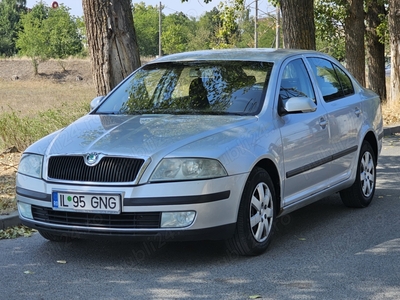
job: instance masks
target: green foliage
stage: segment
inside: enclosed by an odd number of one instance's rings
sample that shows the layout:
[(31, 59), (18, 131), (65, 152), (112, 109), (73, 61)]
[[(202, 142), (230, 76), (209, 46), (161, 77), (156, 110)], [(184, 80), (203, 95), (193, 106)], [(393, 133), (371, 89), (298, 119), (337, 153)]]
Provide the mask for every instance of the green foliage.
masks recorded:
[(386, 48), (387, 46), (388, 50), (390, 47), (388, 44), (389, 38), (388, 19), (388, 14), (384, 15), (380, 14), (379, 17), (381, 21), (380, 25), (376, 28), (377, 33), (380, 38), (380, 42), (383, 44), (387, 44)]
[[(159, 26), (159, 13), (158, 8), (150, 5), (146, 6), (144, 2), (140, 2), (139, 4), (134, 4), (133, 9), (134, 25), (137, 37), (139, 47), (139, 51), (142, 56), (154, 56), (158, 55)], [(164, 18), (164, 15), (161, 16)]]
[[(182, 13), (171, 14), (166, 16), (162, 13), (162, 49), (165, 54), (169, 54), (184, 51), (217, 48), (244, 47), (254, 47), (254, 18), (250, 16), (250, 9), (244, 9), (244, 0), (230, 0), (220, 5), (219, 9), (214, 7), (211, 11), (206, 12), (198, 19), (190, 18)], [(159, 16), (159, 7), (146, 6), (144, 2), (134, 5), (133, 11), (135, 26), (140, 52), (142, 56), (154, 56), (158, 54)], [(259, 47), (270, 47), (273, 45), (275, 38), (274, 22), (273, 18), (266, 18), (259, 21), (258, 29), (259, 33)]]
[(31, 12), (27, 14), (22, 16), (21, 21), (21, 25), (24, 30), (19, 32), (17, 41), (16, 46), (20, 49), (19, 53), (28, 56), (32, 60), (35, 76), (38, 72), (37, 68), (40, 61), (50, 58), (49, 46), (48, 48), (49, 40), (48, 33), (44, 31), (44, 27), (43, 23), (44, 19), (44, 16), (48, 14), (48, 8), (41, 2), (34, 6)]
[(34, 116), (28, 116), (22, 117), (15, 111), (4, 113), (0, 115), (0, 139), (2, 139), (4, 143), (4, 147), (7, 148), (14, 146), (20, 150), (24, 149), (31, 144), (41, 138), (57, 130), (66, 126), (89, 111), (89, 108), (87, 104), (81, 104), (72, 106), (64, 103), (59, 109), (51, 109), (41, 112)]
[(19, 29), (19, 23), (20, 17), (26, 10), (26, 0), (2, 0), (0, 3), (0, 56), (10, 56), (14, 55), (17, 51), (15, 44), (15, 40), (17, 36), (17, 32)]
[(86, 31), (86, 27), (84, 18), (82, 15), (81, 17), (77, 17), (76, 16), (75, 21), (77, 28), (77, 33), (81, 38), (82, 46), (83, 44), (82, 49), (80, 53), (78, 53), (78, 55), (80, 58), (87, 57), (88, 55), (88, 49), (87, 51), (88, 45)]
[(254, 47), (254, 24), (255, 26), (254, 18), (250, 16), (250, 9), (246, 9), (244, 10), (239, 12), (239, 17), (237, 21), (238, 25), (238, 29), (240, 33), (238, 36), (239, 37), (236, 44), (236, 47), (241, 48), (250, 47)]
[(258, 20), (258, 45), (260, 48), (265, 47), (265, 48), (274, 47), (276, 36), (275, 38), (276, 32), (276, 22), (275, 18), (271, 17), (269, 17)]
[(62, 5), (57, 9), (51, 9), (42, 2), (40, 2), (33, 7), (31, 12), (23, 15), (20, 22), (23, 30), (19, 32), (16, 46), (20, 49), (19, 54), (28, 56), (32, 60), (35, 76), (38, 72), (37, 68), (40, 62), (50, 58), (63, 59), (70, 55), (79, 54), (82, 50), (81, 36), (78, 32), (78, 28), (74, 18), (69, 13), (69, 8)]
[(181, 13), (175, 13), (165, 17), (162, 24), (162, 48), (164, 52), (168, 54), (186, 51), (188, 49), (189, 35), (194, 31), (196, 27), (194, 19), (189, 19), (185, 14)]
[(219, 5), (220, 13), (220, 25), (217, 34), (218, 41), (214, 48), (225, 48), (236, 47), (240, 34), (239, 27), (237, 22), (240, 18), (244, 9), (244, 0), (226, 0), (225, 3), (221, 1)]
[(195, 50), (210, 49), (213, 45), (217, 44), (217, 37), (216, 37), (218, 30), (220, 22), (219, 17), (220, 13), (218, 9), (214, 7), (212, 10), (203, 14), (195, 24), (195, 29), (189, 33), (188, 50)]
[(61, 4), (57, 9), (53, 9), (49, 10), (48, 17), (44, 22), (44, 30), (49, 33), (49, 42), (50, 58), (63, 59), (71, 55), (74, 55), (82, 51), (82, 43), (80, 33), (79, 35), (76, 19), (70, 15), (69, 11), (70, 9), (66, 7)]
[(348, 2), (344, 0), (316, 0), (314, 5), (315, 23), (316, 30), (317, 50), (327, 53), (335, 57), (339, 60), (344, 60), (345, 56), (345, 19), (348, 13)]

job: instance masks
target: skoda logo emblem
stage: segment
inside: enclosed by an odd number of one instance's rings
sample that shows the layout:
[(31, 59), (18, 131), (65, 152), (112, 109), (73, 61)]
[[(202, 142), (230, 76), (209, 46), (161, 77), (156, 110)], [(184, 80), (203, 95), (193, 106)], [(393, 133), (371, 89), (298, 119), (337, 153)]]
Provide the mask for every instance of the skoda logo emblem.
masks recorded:
[(97, 153), (90, 153), (85, 156), (85, 162), (88, 166), (92, 166), (96, 164), (98, 162), (99, 158), (99, 154)]

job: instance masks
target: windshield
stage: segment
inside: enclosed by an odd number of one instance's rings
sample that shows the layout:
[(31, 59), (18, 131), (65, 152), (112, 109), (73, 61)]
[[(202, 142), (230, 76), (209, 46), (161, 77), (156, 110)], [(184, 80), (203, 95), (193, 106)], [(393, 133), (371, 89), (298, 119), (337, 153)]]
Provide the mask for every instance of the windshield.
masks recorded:
[(153, 64), (149, 64), (134, 72), (125, 82), (112, 92), (102, 104), (96, 109), (95, 113), (100, 114), (226, 114), (255, 115), (260, 111), (264, 100), (272, 65), (271, 63), (259, 62), (228, 61), (220, 62), (188, 62)]

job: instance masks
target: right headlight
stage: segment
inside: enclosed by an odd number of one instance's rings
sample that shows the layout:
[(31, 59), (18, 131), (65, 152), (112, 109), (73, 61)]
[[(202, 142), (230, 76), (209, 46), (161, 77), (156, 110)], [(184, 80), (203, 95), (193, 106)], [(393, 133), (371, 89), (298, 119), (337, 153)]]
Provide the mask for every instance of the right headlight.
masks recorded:
[(42, 174), (43, 157), (42, 155), (34, 154), (26, 153), (28, 154), (23, 154), (20, 161), (18, 169), (18, 173), (37, 178), (41, 178)]
[(227, 176), (227, 173), (225, 169), (219, 161), (214, 159), (200, 158), (170, 158), (166, 159), (163, 159), (157, 167), (151, 176), (150, 180), (151, 182), (162, 181), (176, 181), (185, 180), (206, 179)]

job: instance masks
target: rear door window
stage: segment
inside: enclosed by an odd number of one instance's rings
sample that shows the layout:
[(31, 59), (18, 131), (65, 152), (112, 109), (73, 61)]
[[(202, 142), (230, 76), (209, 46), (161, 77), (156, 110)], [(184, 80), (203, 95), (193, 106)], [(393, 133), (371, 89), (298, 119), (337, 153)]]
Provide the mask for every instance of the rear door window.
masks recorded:
[(354, 94), (354, 88), (351, 80), (347, 74), (338, 66), (325, 59), (319, 58), (307, 58), (311, 66), (317, 81), (320, 90), (325, 101), (328, 102), (340, 99), (346, 96)]

